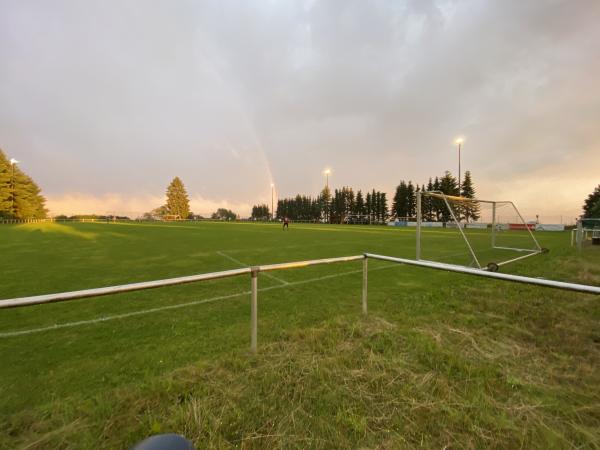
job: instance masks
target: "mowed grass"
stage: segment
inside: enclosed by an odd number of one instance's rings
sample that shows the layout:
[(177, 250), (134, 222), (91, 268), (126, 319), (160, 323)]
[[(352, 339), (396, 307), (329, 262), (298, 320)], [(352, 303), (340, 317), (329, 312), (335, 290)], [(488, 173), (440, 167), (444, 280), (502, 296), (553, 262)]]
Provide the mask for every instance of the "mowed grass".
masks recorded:
[[(0, 448), (129, 448), (135, 441), (159, 432), (178, 432), (191, 438), (199, 448), (444, 448), (599, 448), (600, 440), (600, 301), (598, 297), (369, 261), (369, 317), (361, 316), (361, 264), (357, 262), (276, 272), (259, 277), (259, 354), (249, 355), (249, 276), (12, 310), (0, 310)], [(159, 224), (34, 224), (0, 227), (0, 299), (174, 277), (260, 264), (359, 254), (369, 252), (414, 258), (414, 230), (385, 227), (339, 226), (293, 224), (288, 232), (272, 224), (204, 223)], [(569, 247), (569, 233), (537, 233), (540, 244), (552, 251), (503, 268), (512, 273), (600, 285), (600, 250), (590, 247), (581, 255)], [(427, 250), (446, 262), (465, 250), (454, 230), (425, 230)], [(514, 231), (513, 238), (526, 240), (526, 234)]]

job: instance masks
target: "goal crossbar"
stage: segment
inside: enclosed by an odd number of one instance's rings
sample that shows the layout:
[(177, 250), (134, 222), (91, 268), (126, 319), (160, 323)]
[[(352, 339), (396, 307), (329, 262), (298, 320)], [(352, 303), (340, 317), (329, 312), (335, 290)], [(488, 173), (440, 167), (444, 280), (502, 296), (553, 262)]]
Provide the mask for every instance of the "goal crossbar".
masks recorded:
[(467, 203), (483, 203), (494, 204), (492, 203), (501, 204), (512, 204), (512, 201), (504, 201), (484, 200), (478, 199), (459, 196), (447, 195), (440, 191), (424, 191), (420, 193), (423, 195), (440, 199), (445, 199)]

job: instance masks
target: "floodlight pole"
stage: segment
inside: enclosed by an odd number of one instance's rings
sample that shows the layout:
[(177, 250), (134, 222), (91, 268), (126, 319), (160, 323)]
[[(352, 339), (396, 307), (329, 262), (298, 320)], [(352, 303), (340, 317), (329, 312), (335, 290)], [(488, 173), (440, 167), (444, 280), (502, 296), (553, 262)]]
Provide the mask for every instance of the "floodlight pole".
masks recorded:
[(271, 217), (273, 221), (274, 219), (274, 185), (275, 184), (271, 183), (271, 188), (272, 200)]
[(416, 201), (417, 217), (416, 240), (416, 259), (419, 260), (421, 259), (421, 228), (422, 214), (421, 210), (422, 198), (422, 192), (416, 192)]
[(458, 183), (459, 197), (461, 194), (461, 148), (462, 140), (459, 140), (458, 143)]
[[(326, 189), (329, 194), (330, 194), (329, 187), (329, 183), (328, 181), (329, 177), (330, 172), (331, 174), (331, 169), (327, 169), (323, 172), (326, 176)], [(330, 214), (329, 207), (329, 205), (326, 212), (326, 220), (328, 224), (329, 222)]]

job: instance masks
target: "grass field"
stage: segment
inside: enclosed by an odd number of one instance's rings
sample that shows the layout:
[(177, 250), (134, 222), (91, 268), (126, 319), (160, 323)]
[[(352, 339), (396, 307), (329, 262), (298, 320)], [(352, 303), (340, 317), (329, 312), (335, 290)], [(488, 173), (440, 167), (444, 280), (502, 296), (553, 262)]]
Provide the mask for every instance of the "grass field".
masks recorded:
[[(259, 277), (259, 354), (249, 355), (249, 276), (12, 310), (0, 310), (0, 448), (126, 448), (146, 436), (160, 432), (178, 432), (191, 438), (199, 448), (282, 448), (600, 448), (600, 298), (591, 296), (369, 261), (369, 318), (360, 315), (361, 266), (359, 262), (274, 272)], [(359, 254), (367, 252), (414, 258), (414, 229), (293, 224), (287, 233), (272, 224), (204, 223), (31, 224), (0, 227), (0, 299), (106, 286), (236, 268), (250, 265)], [(540, 244), (551, 251), (505, 267), (504, 272), (600, 285), (600, 250), (590, 247), (581, 255), (569, 247), (568, 233), (538, 233)], [(448, 262), (465, 251), (454, 230), (425, 230), (426, 249)], [(526, 239), (525, 233), (512, 232), (515, 239)]]

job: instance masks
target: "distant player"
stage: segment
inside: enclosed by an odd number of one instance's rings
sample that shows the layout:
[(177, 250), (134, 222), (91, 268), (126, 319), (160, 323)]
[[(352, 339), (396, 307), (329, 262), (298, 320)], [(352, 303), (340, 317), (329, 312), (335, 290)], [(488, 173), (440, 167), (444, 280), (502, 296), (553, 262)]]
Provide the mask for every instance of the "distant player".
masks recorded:
[(289, 221), (288, 217), (284, 217), (283, 222), (283, 230), (288, 229), (289, 229)]

